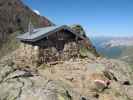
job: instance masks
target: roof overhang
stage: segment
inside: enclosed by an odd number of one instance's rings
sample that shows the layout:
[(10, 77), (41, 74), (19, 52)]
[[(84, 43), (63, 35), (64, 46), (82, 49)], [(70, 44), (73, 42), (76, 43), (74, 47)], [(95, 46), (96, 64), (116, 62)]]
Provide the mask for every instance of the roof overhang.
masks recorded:
[(77, 33), (68, 26), (67, 25), (64, 25), (60, 26), (55, 26), (47, 27), (43, 28), (35, 29), (33, 33), (29, 33), (29, 32), (23, 34), (19, 36), (17, 36), (17, 39), (21, 40), (19, 41), (31, 42), (35, 42), (44, 38), (52, 34), (54, 34), (54, 33), (59, 31), (63, 29), (66, 30), (70, 31), (71, 33), (77, 36), (82, 39), (86, 40), (86, 38), (82, 36), (82, 35)]

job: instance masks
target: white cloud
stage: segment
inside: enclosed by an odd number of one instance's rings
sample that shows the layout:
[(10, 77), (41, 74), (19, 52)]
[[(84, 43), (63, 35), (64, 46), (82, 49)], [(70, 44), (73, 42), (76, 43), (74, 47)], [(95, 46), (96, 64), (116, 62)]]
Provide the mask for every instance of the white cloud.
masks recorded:
[(37, 10), (33, 10), (36, 14), (40, 15), (40, 12)]

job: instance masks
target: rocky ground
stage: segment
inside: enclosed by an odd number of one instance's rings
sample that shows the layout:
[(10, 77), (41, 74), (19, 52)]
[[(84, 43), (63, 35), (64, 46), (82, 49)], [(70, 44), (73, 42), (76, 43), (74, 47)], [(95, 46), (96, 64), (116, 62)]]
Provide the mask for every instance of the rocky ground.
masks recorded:
[(31, 68), (27, 66), (23, 66), (19, 67), (10, 59), (6, 57), (0, 62), (0, 100), (133, 100), (133, 73), (129, 66), (125, 63), (120, 61), (112, 60), (108, 60), (104, 58), (98, 58), (82, 59), (78, 59), (62, 62), (54, 63), (50, 65), (42, 65), (37, 67), (39, 68)]

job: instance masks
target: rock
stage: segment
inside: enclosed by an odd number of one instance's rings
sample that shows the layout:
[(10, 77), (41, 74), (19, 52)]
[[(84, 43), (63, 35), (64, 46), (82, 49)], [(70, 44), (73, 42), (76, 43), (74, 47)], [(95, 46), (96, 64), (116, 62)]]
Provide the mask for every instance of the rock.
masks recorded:
[(133, 83), (132, 79), (133, 81), (133, 77), (131, 68), (127, 63), (120, 61), (115, 60), (111, 60), (111, 62), (115, 65), (109, 65), (107, 64), (106, 70), (108, 70), (111, 74), (112, 72), (112, 74), (114, 78), (114, 80), (118, 81), (123, 84), (123, 83), (128, 81), (131, 85)]
[[(12, 69), (8, 66), (3, 68), (2, 69), (9, 73), (8, 75), (4, 75), (3, 73), (0, 73), (0, 75), (6, 76), (4, 78), (3, 76), (3, 81), (1, 81), (0, 85), (0, 89), (3, 91), (0, 91), (0, 100), (5, 100), (3, 99), (10, 100), (44, 100), (80, 100), (81, 95), (71, 90), (71, 88), (63, 82), (58, 80), (48, 80), (44, 77), (37, 75), (39, 76), (33, 75), (27, 76), (27, 72), (19, 70), (13, 71), (12, 73)], [(6, 71), (5, 68), (9, 70)]]
[(127, 97), (129, 100), (133, 100), (133, 85), (131, 86), (129, 86), (125, 87), (125, 92), (127, 96)]
[(112, 74), (109, 70), (104, 70), (103, 72), (104, 76), (108, 78), (109, 80), (113, 80), (117, 81), (118, 79), (114, 76), (113, 72)]
[(127, 70), (125, 70), (123, 63), (113, 61), (109, 62), (109, 60), (100, 58), (102, 59), (95, 60), (93, 59), (86, 59), (71, 61), (66, 61), (50, 66), (42, 66), (35, 68), (25, 67), (27, 66), (18, 67), (14, 64), (11, 64), (7, 65), (6, 62), (7, 60), (0, 64), (0, 91), (0, 100), (12, 100), (10, 99), (17, 100), (70, 100), (128, 100), (132, 99), (132, 75), (127, 65)]
[(116, 100), (112, 95), (106, 94), (102, 94), (104, 95), (100, 96), (99, 100)]
[(109, 80), (103, 75), (105, 74), (99, 73), (93, 73), (88, 76), (88, 81), (89, 85), (88, 83), (88, 88), (94, 91), (100, 92), (104, 91), (104, 89), (108, 88), (108, 84), (109, 86), (108, 82)]

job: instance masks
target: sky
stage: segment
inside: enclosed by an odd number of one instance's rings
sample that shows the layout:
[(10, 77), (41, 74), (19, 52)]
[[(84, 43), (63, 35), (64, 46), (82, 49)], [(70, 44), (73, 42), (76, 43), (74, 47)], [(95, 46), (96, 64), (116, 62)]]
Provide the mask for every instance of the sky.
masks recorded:
[(86, 31), (88, 36), (129, 36), (127, 37), (133, 36), (133, 0), (23, 0), (25, 4), (26, 4), (32, 9), (39, 14), (46, 17), (51, 20), (51, 21), (57, 25), (62, 25), (66, 24), (68, 25), (77, 24), (81, 24), (84, 28)]

